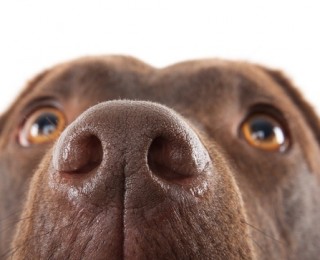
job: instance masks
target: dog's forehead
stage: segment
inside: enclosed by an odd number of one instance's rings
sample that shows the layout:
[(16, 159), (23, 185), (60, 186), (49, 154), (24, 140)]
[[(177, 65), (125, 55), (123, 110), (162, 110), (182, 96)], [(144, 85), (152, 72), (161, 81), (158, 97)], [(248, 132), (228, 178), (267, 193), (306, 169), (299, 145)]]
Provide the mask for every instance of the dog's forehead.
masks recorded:
[[(83, 96), (83, 94), (89, 95), (92, 90), (101, 96), (107, 93), (106, 98), (145, 99), (157, 101), (158, 96), (162, 101), (162, 98), (170, 100), (170, 96), (181, 95), (181, 93), (189, 93), (189, 95), (206, 92), (211, 100), (218, 98), (220, 93), (228, 93), (230, 100), (234, 95), (244, 101), (248, 98), (251, 99), (255, 96), (269, 100), (280, 99), (285, 102), (286, 99), (284, 90), (277, 84), (263, 70), (256, 66), (248, 63), (225, 61), (216, 59), (206, 60), (199, 60), (179, 63), (162, 69), (157, 69), (131, 57), (115, 56), (109, 57), (87, 58), (59, 65), (52, 69), (37, 86), (32, 89), (32, 92), (37, 92), (38, 95), (57, 95), (57, 93), (65, 97)], [(165, 94), (165, 97), (160, 97), (161, 93)], [(180, 102), (176, 97), (175, 102)]]

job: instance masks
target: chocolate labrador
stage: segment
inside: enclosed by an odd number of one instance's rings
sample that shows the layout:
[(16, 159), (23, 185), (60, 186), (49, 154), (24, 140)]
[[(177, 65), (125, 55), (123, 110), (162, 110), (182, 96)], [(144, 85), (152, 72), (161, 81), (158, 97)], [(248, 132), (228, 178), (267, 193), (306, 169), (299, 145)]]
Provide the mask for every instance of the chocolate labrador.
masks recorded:
[(32, 80), (7, 112), (2, 115), (0, 123), (0, 235), (0, 259), (320, 259), (320, 126), (317, 116), (285, 76), (279, 72), (249, 63), (218, 60), (204, 60), (184, 62), (161, 69), (156, 69), (134, 58), (118, 56), (84, 58), (59, 65), (42, 73)]

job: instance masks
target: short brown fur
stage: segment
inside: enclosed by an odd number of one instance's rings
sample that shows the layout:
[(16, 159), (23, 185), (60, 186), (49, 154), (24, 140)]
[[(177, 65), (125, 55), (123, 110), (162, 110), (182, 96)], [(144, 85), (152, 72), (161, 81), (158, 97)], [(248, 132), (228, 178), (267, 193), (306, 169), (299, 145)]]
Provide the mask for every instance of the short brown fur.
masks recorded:
[[(282, 73), (260, 66), (247, 63), (218, 60), (199, 60), (180, 63), (163, 69), (156, 69), (131, 57), (113, 56), (85, 58), (59, 65), (41, 74), (31, 82), (0, 120), (0, 231), (0, 259), (155, 259), (317, 259), (319, 255), (320, 229), (320, 174), (319, 156), (320, 128), (317, 116), (311, 107)], [(70, 185), (60, 186), (65, 181), (75, 186), (74, 176), (58, 177), (54, 162), (71, 136), (84, 135), (83, 125), (94, 125), (90, 131), (96, 131), (114, 145), (108, 151), (109, 158), (103, 171), (104, 188), (94, 188), (90, 196), (83, 190), (72, 198)], [(251, 146), (245, 140), (241, 131), (241, 125), (249, 114), (258, 107), (260, 113), (272, 113), (287, 130), (290, 144), (285, 151), (264, 151)], [(55, 106), (65, 114), (68, 127), (57, 141), (22, 148), (18, 138), (20, 131), (30, 114), (35, 110), (48, 106)], [(141, 152), (144, 148), (138, 149), (145, 137), (157, 131), (172, 136), (174, 145), (165, 144), (163, 149), (176, 151), (180, 144), (186, 146), (181, 153), (186, 160), (177, 164), (170, 156), (157, 151), (162, 149), (156, 142), (154, 155), (148, 150), (148, 158), (144, 158)], [(202, 149), (209, 157), (204, 159), (198, 154), (201, 160), (209, 160), (205, 173), (194, 171), (189, 154)], [(188, 138), (180, 137), (180, 130), (200, 139), (195, 143), (205, 148), (194, 149)], [(173, 165), (178, 172), (192, 172), (192, 177), (172, 178), (177, 174), (169, 169)], [(168, 167), (164, 170), (150, 163), (151, 157)], [(75, 145), (79, 158), (85, 159), (80, 143)], [(204, 192), (192, 188), (195, 184), (206, 185)], [(174, 126), (160, 128), (162, 124)], [(91, 143), (91, 151), (97, 146)], [(98, 170), (92, 170), (98, 177)]]

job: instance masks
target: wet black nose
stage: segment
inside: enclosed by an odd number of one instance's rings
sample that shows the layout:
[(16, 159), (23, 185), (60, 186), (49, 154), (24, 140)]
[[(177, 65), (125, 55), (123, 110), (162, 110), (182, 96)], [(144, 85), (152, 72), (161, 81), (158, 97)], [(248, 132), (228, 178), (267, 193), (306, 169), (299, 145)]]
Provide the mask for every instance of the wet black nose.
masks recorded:
[(208, 153), (199, 138), (182, 117), (164, 106), (149, 102), (129, 101), (110, 101), (94, 106), (83, 114), (64, 131), (54, 149), (53, 158), (53, 166), (55, 170), (53, 182), (63, 183), (64, 189), (70, 189), (82, 193), (90, 194), (91, 199), (118, 196), (118, 189), (127, 194), (134, 193), (127, 203), (135, 205), (151, 202), (145, 202), (151, 197), (161, 197), (166, 195), (154, 195), (161, 190), (183, 189), (190, 191), (194, 195), (203, 192), (205, 175), (208, 174), (211, 163)]

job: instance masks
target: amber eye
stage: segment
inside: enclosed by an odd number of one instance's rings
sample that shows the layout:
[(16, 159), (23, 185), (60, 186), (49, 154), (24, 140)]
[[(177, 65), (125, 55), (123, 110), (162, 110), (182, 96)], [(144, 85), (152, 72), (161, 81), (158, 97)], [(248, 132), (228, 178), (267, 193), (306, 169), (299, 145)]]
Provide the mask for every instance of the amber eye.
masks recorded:
[(289, 143), (289, 139), (283, 126), (277, 120), (270, 116), (265, 114), (253, 114), (246, 119), (242, 125), (241, 130), (246, 141), (252, 146), (263, 150), (270, 151), (278, 151), (282, 152), (287, 148)]
[(22, 146), (27, 147), (33, 144), (40, 144), (49, 142), (54, 140), (58, 137), (65, 127), (66, 121), (64, 114), (58, 109), (49, 107), (50, 108), (42, 108), (37, 110), (30, 115), (25, 122), (22, 127), (19, 133), (19, 142)]

